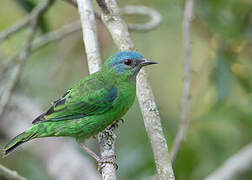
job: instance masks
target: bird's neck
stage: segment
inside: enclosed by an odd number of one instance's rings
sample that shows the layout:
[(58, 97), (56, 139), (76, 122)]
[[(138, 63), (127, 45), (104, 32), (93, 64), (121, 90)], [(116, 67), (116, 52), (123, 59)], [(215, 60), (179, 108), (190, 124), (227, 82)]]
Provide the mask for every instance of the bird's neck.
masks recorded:
[(134, 85), (136, 84), (136, 76), (129, 73), (132, 73), (130, 72), (126, 72), (122, 74), (119, 74), (113, 71), (108, 71), (106, 72), (102, 72), (101, 74), (104, 78), (105, 79), (109, 80), (112, 83), (118, 84), (122, 83), (126, 84), (128, 83)]

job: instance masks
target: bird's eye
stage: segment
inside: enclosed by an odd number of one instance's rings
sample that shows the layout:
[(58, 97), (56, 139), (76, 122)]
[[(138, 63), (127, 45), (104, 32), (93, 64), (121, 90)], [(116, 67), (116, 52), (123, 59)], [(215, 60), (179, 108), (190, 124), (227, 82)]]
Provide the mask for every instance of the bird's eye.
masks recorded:
[(123, 63), (126, 65), (131, 65), (132, 64), (132, 60), (130, 59), (125, 59)]

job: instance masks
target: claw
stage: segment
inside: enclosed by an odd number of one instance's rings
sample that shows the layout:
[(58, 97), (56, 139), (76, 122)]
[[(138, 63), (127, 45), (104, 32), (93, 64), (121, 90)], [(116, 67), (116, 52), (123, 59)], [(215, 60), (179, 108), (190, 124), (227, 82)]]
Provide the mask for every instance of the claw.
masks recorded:
[(116, 169), (117, 171), (118, 167), (118, 166), (115, 162), (116, 155), (115, 157), (115, 155), (111, 155), (109, 156), (108, 156), (98, 159), (98, 170), (100, 174), (102, 174), (102, 170), (105, 166), (105, 163), (109, 163), (113, 165), (114, 165), (114, 166)]
[(84, 150), (98, 162), (98, 170), (100, 173), (100, 174), (102, 173), (102, 169), (105, 167), (105, 163), (109, 163), (113, 164), (117, 171), (118, 168), (118, 165), (115, 163), (116, 155), (111, 155), (100, 158), (102, 157), (100, 157), (91, 150), (84, 144), (81, 144)]
[(114, 130), (119, 127), (120, 120), (123, 124), (124, 122), (125, 121), (121, 118), (122, 119), (117, 120), (113, 123), (110, 125), (110, 129), (113, 130)]
[(119, 122), (120, 120), (123, 124), (124, 123), (124, 119), (122, 118), (117, 121)]

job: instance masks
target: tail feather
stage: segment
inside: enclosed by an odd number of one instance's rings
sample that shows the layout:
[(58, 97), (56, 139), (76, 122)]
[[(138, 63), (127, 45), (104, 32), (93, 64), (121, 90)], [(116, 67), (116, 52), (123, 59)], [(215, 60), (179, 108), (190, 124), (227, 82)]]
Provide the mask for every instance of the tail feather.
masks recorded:
[(32, 139), (33, 139), (36, 134), (37, 133), (32, 133), (28, 131), (27, 131), (25, 132), (24, 132), (18, 135), (12, 139), (11, 139), (9, 143), (6, 144), (3, 150), (4, 150), (4, 156), (8, 155), (8, 154), (14, 150), (19, 146), (24, 143)]

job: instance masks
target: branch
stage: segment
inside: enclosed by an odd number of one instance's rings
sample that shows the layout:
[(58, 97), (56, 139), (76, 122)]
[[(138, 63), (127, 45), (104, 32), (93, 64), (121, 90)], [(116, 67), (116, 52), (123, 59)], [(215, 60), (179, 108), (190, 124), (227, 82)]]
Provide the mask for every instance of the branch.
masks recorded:
[(77, 20), (72, 23), (64, 25), (64, 26), (58, 29), (48, 33), (34, 40), (34, 42), (32, 44), (32, 51), (38, 50), (40, 48), (52, 42), (60, 40), (76, 32), (79, 32), (81, 29), (81, 25), (79, 20)]
[(0, 34), (0, 43), (5, 40), (9, 38), (12, 35), (17, 32), (21, 30), (29, 24), (30, 19), (29, 16), (31, 15), (27, 15), (26, 17), (21, 20), (17, 23), (6, 29), (2, 32)]
[(181, 112), (179, 129), (175, 138), (173, 146), (171, 151), (171, 155), (172, 163), (175, 159), (178, 153), (183, 140), (185, 136), (186, 130), (188, 126), (188, 119), (189, 99), (191, 86), (191, 82), (190, 78), (191, 74), (191, 58), (192, 60), (191, 53), (191, 24), (193, 13), (193, 5), (194, 1), (192, 0), (187, 0), (185, 5), (184, 14), (183, 27), (184, 33), (183, 31), (184, 39), (184, 87), (182, 101), (182, 108)]
[[(149, 7), (144, 6), (130, 5), (126, 6), (121, 9), (121, 14), (124, 15), (144, 15), (149, 16), (150, 20), (150, 21), (147, 22), (142, 24), (127, 24), (129, 30), (136, 31), (148, 31), (153, 29), (159, 25), (162, 19), (161, 15), (155, 10)], [(0, 35), (0, 43), (9, 38), (13, 34), (18, 32), (29, 25), (29, 23), (33, 18), (30, 14), (15, 24), (1, 32)], [(73, 0), (64, 0), (73, 6), (77, 8), (77, 3)], [(95, 16), (97, 19), (101, 19), (101, 15), (99, 12), (95, 12)]]
[(0, 166), (0, 179), (7, 180), (26, 180), (25, 178), (21, 176), (15, 171), (13, 171), (1, 165)]
[[(36, 39), (32, 42), (31, 54), (37, 50), (43, 47), (48, 44), (53, 42), (58, 41), (76, 32), (79, 32), (81, 29), (80, 21), (78, 20), (74, 22), (66, 25), (56, 30), (50, 32)], [(0, 66), (0, 81), (6, 71), (12, 66), (16, 63), (18, 57), (18, 53), (12, 57), (8, 60), (6, 60), (6, 63), (2, 63)]]
[[(37, 139), (35, 143), (29, 143), (24, 146), (19, 147), (24, 148), (32, 151), (35, 155), (40, 160), (47, 171), (55, 180), (62, 180), (83, 179), (100, 180), (100, 178), (95, 167), (93, 166), (91, 161), (82, 154), (73, 144), (65, 139), (55, 138), (50, 137), (46, 142), (44, 139)], [(3, 121), (1, 121), (0, 130), (2, 132), (10, 139), (31, 126), (30, 120), (42, 113), (41, 107), (32, 100), (27, 98), (14, 95), (7, 107), (5, 112), (3, 115)], [(63, 169), (66, 169), (67, 164), (67, 171)]]
[(13, 34), (21, 30), (25, 27), (32, 23), (37, 23), (37, 22), (42, 15), (43, 14), (44, 14), (47, 9), (54, 1), (55, 0), (49, 0), (51, 1), (46, 1), (41, 3), (34, 8), (31, 13), (17, 23), (8, 28), (2, 32), (0, 34), (0, 42), (4, 41), (5, 40), (11, 36)]
[[(162, 17), (159, 12), (158, 12), (152, 8), (144, 6), (133, 5), (129, 5), (120, 9), (121, 16), (122, 15), (136, 15), (149, 16), (150, 20), (150, 21), (147, 22), (142, 24), (127, 24), (129, 30), (138, 31), (148, 31), (153, 29), (159, 25), (162, 19)], [(110, 13), (109, 12), (106, 6), (106, 4), (104, 0), (101, 0), (97, 1), (98, 4), (104, 12), (106, 14)], [(79, 7), (78, 6), (75, 1), (76, 0), (63, 0), (75, 7)], [(101, 20), (101, 15), (99, 12), (95, 12), (95, 16), (96, 18)]]
[[(99, 144), (101, 157), (106, 157), (115, 155), (115, 144), (116, 136), (113, 130), (109, 128), (106, 128), (105, 130), (98, 134), (98, 142)], [(116, 180), (116, 170), (114, 165), (110, 163), (106, 163), (104, 167), (103, 165), (102, 172), (102, 179), (105, 180)]]
[(228, 159), (216, 170), (207, 177), (206, 176), (206, 180), (224, 180), (239, 179), (238, 176), (243, 173), (251, 170), (252, 164), (252, 143), (250, 143), (239, 151), (239, 152)]
[[(92, 5), (91, 0), (77, 0), (79, 12), (81, 19), (82, 28), (83, 34), (83, 38), (88, 61), (88, 64), (90, 73), (93, 73), (97, 71), (101, 68), (101, 63), (98, 45), (97, 34), (95, 18), (94, 11)], [(99, 133), (98, 137), (98, 141), (100, 146), (100, 150), (101, 158), (115, 154), (114, 151), (115, 135), (113, 131), (107, 128), (107, 129), (100, 133)], [(107, 180), (115, 180), (116, 178), (116, 172), (114, 165), (110, 163), (105, 163), (103, 168), (102, 169), (102, 179)]]
[(0, 104), (0, 117), (1, 117), (4, 111), (6, 106), (8, 103), (14, 89), (19, 79), (21, 72), (21, 70), (31, 50), (32, 45), (32, 41), (35, 35), (39, 19), (42, 15), (44, 13), (45, 13), (48, 8), (52, 4), (54, 0), (48, 0), (44, 1), (41, 1), (34, 9), (31, 14), (32, 19), (33, 18), (30, 22), (30, 29), (26, 39), (23, 51), (21, 51), (17, 57), (17, 63), (11, 75), (10, 81), (6, 88), (1, 97)]
[(101, 63), (99, 50), (98, 43), (97, 34), (96, 23), (93, 9), (92, 4), (90, 0), (77, 0), (78, 4), (79, 12), (81, 20), (83, 35), (84, 45), (85, 43), (85, 48), (87, 56), (89, 69), (90, 73), (93, 73), (97, 71), (101, 68)]
[(157, 11), (152, 8), (144, 6), (130, 5), (124, 7), (120, 10), (122, 15), (134, 15), (149, 16), (150, 20), (148, 22), (141, 24), (133, 24), (127, 23), (128, 28), (129, 30), (138, 31), (147, 31), (152, 30), (158, 26), (161, 22), (162, 20), (162, 16)]
[[(163, 133), (159, 114), (152, 91), (147, 79), (147, 76), (144, 70), (141, 70), (138, 76), (137, 83), (137, 94), (140, 106), (144, 120), (145, 125), (152, 147), (153, 152), (157, 171), (158, 173), (159, 180), (175, 179), (174, 176), (172, 166), (169, 155), (166, 140)], [(105, 0), (106, 6), (110, 14), (102, 13), (102, 19), (104, 23), (110, 32), (114, 41), (120, 50), (134, 50), (134, 45), (130, 37), (126, 23), (122, 20), (119, 14), (120, 12), (116, 0)]]
[[(121, 9), (121, 13), (127, 15), (132, 15), (136, 14), (143, 15), (147, 15), (152, 19), (148, 22), (144, 24), (127, 24), (129, 29), (132, 30), (147, 31), (152, 29), (156, 27), (161, 22), (162, 18), (160, 14), (156, 11), (151, 8), (143, 6), (126, 6)], [(81, 25), (79, 19), (74, 22), (63, 26), (63, 27), (56, 30), (48, 33), (34, 40), (32, 44), (32, 52), (33, 52), (46, 45), (54, 41), (60, 40), (73, 33), (78, 32), (81, 30)], [(16, 54), (8, 60), (6, 60), (6, 63), (2, 63), (0, 67), (0, 79), (2, 78), (7, 69), (15, 63), (18, 56), (18, 54)], [(97, 12), (95, 12), (95, 14), (96, 18), (101, 19), (101, 14)], [(73, 3), (73, 4), (77, 7), (77, 4)], [(28, 18), (24, 18), (23, 21), (26, 19)], [(65, 1), (69, 2), (68, 0)], [(74, 1), (69, 1), (72, 2)]]

